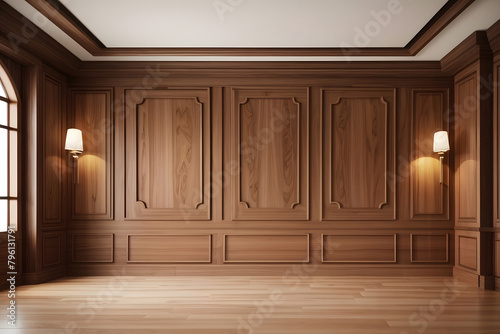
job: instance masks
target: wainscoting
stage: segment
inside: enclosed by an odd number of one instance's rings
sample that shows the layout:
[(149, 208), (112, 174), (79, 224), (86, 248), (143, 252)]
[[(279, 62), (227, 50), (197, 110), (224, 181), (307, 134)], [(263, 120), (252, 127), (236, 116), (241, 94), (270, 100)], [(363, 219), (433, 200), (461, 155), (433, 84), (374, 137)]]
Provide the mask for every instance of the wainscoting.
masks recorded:
[[(439, 157), (432, 152), (432, 135), (437, 130), (449, 130), (445, 117), (449, 104), (450, 81), (436, 72), (430, 79), (411, 72), (411, 78), (403, 81), (400, 76), (385, 78), (381, 76), (376, 81), (368, 80), (369, 73), (361, 71), (348, 80), (338, 78), (328, 69), (320, 76), (306, 72), (284, 83), (285, 70), (266, 69), (256, 78), (238, 77), (245, 69), (219, 70), (231, 76), (216, 80), (207, 73), (196, 79), (186, 73), (162, 68), (156, 73), (159, 84), (149, 89), (140, 88), (143, 73), (121, 68), (103, 75), (100, 70), (89, 69), (86, 77), (74, 77), (69, 84), (70, 125), (84, 129), (85, 151), (80, 159), (79, 182), (70, 186), (72, 202), (68, 227), (68, 275), (104, 275), (121, 270), (138, 275), (281, 275), (294, 265), (316, 268), (317, 275), (451, 275), (455, 256), (450, 196), (454, 192), (448, 175), (454, 161), (446, 156), (444, 183), (439, 184)], [(322, 75), (330, 75), (327, 86)], [(113, 77), (124, 71), (128, 76)]]

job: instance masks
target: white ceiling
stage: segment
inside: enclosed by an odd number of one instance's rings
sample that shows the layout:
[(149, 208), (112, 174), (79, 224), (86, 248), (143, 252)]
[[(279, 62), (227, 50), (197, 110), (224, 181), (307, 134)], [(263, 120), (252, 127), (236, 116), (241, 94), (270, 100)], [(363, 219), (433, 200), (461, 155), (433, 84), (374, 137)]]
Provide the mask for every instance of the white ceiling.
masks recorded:
[[(66, 7), (107, 47), (310, 47), (335, 47), (347, 45), (358, 46), (402, 47), (406, 45), (446, 2), (446, 0), (421, 0), (417, 1), (403, 0), (392, 13), (388, 10), (388, 0), (197, 0), (72, 0), (67, 2)], [(376, 21), (371, 12), (381, 13), (380, 18), (385, 27)], [(360, 30), (367, 36), (354, 40)]]
[[(387, 21), (382, 24), (376, 22), (373, 12), (388, 12), (388, 7), (397, 0), (99, 0), (61, 0), (63, 4), (107, 47), (343, 47), (347, 46), (364, 47), (404, 47), (441, 7), (445, 4), (447, 0), (401, 0)], [(412, 57), (200, 57), (164, 56), (96, 57), (91, 55), (51, 22), (40, 18), (40, 14), (24, 0), (4, 0), (71, 51), (82, 60), (249, 60), (316, 60), (320, 61), (335, 60), (439, 60), (474, 31), (487, 29), (500, 18), (500, 0), (477, 0), (469, 7), (416, 56)], [(361, 38), (360, 30), (367, 34)]]

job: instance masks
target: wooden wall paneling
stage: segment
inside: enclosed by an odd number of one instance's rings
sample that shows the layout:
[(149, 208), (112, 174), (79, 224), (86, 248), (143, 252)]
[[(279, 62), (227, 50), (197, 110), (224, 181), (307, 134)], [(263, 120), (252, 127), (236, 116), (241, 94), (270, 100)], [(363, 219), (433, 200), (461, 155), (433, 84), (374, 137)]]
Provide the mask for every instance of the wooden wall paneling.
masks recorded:
[(44, 225), (59, 225), (63, 224), (62, 202), (63, 194), (64, 138), (63, 131), (63, 99), (64, 89), (63, 84), (57, 79), (44, 73), (43, 78), (43, 114), (42, 118), (43, 126), (43, 175), (42, 182), (43, 196), (42, 200), (43, 222)]
[[(495, 257), (494, 255), (495, 263), (495, 276), (499, 278), (500, 278), (500, 233), (496, 233), (495, 236)], [(497, 287), (497, 289), (500, 288), (500, 287)]]
[(223, 241), (223, 263), (309, 263), (310, 242), (310, 238), (309, 234), (301, 234), (297, 235), (289, 234), (256, 234), (252, 235), (240, 234), (225, 234)]
[(321, 258), (323, 263), (397, 263), (397, 238), (396, 234), (372, 235), (354, 235), (332, 234), (322, 234), (321, 237)]
[(126, 121), (126, 219), (163, 220), (211, 220), (211, 188), (210, 184), (211, 158), (211, 117), (209, 89), (171, 89), (167, 90), (126, 90)]
[(323, 163), (322, 170), (322, 220), (396, 220), (395, 178), (390, 179), (389, 175), (395, 175), (395, 89), (322, 89), (322, 111), (323, 115), (322, 134), (323, 142), (322, 159)]
[(466, 72), (455, 82), (455, 118), (460, 119), (455, 124), (455, 157), (456, 161), (455, 166), (456, 170), (455, 175), (456, 189), (455, 193), (456, 209), (456, 226), (469, 227), (479, 227), (478, 204), (479, 200), (478, 159), (478, 125), (477, 121), (478, 113), (478, 96), (479, 92), (477, 86), (478, 80), (478, 65), (476, 65)]
[(258, 88), (232, 88), (232, 161), (236, 166), (236, 173), (232, 173), (231, 180), (233, 198), (232, 203), (232, 220), (309, 220), (309, 112), (308, 89)]
[[(494, 123), (494, 145), (493, 149), (494, 161), (494, 203), (493, 214), (494, 222), (496, 229), (500, 228), (500, 116), (500, 105), (499, 103), (500, 85), (497, 84), (496, 87), (493, 87), (494, 91), (494, 107), (493, 111)], [(500, 56), (497, 56), (493, 68), (493, 82), (498, 83), (500, 79)]]
[(65, 232), (44, 232), (41, 237), (42, 249), (42, 268), (46, 268), (59, 266), (64, 264), (63, 257), (64, 242), (64, 238)]
[(72, 233), (72, 263), (110, 263), (114, 262), (114, 234), (110, 233), (109, 234), (97, 233)]
[(127, 263), (212, 263), (212, 234), (200, 235), (164, 235), (160, 234), (150, 235), (132, 234), (127, 236)]
[(113, 128), (112, 89), (96, 90), (71, 90), (70, 106), (73, 116), (73, 127), (82, 130), (84, 150), (78, 161), (78, 182), (72, 185), (72, 220), (113, 220)]
[(479, 232), (457, 230), (455, 238), (456, 238), (456, 243), (455, 241), (457, 251), (455, 255), (456, 256), (455, 265), (459, 268), (468, 271), (472, 273), (479, 274), (480, 270), (480, 253), (479, 249), (480, 245), (480, 239)]
[(440, 89), (426, 90), (415, 89), (411, 93), (411, 120), (412, 124), (411, 128), (410, 201), (410, 214), (412, 220), (449, 220), (449, 189), (450, 185), (448, 169), (449, 153), (446, 154), (443, 163), (443, 184), (439, 183), (440, 173), (440, 162), (439, 155), (433, 152), (433, 138), (434, 132), (442, 130), (449, 132), (448, 122), (444, 120), (445, 114), (448, 110), (448, 91)]
[(212, 220), (218, 222), (224, 219), (223, 209), (224, 201), (224, 188), (226, 184), (225, 176), (227, 171), (224, 169), (223, 156), (224, 140), (223, 117), (223, 91), (222, 87), (214, 87), (211, 89), (212, 113), (212, 120), (213, 136), (212, 140), (213, 146), (212, 154), (211, 158), (212, 162), (212, 166), (211, 191), (210, 195), (212, 199)]
[(410, 255), (411, 263), (449, 263), (449, 234), (431, 234), (427, 232), (426, 234), (414, 233), (410, 233)]

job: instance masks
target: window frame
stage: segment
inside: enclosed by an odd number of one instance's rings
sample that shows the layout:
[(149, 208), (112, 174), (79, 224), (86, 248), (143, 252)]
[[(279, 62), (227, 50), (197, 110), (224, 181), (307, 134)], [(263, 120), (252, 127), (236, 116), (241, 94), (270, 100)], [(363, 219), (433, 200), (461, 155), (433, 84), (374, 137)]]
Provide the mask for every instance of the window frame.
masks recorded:
[[(20, 202), (19, 198), (20, 184), (20, 177), (19, 170), (21, 154), (19, 136), (19, 104), (18, 95), (13, 82), (3, 63), (0, 61), (0, 84), (5, 92), (6, 97), (0, 96), (0, 101), (7, 104), (7, 125), (0, 124), (0, 129), (7, 130), (7, 150), (6, 154), (7, 166), (7, 191), (6, 196), (0, 196), (0, 200), (7, 202), (7, 221), (6, 230), (0, 230), (0, 234), (6, 234), (11, 229), (18, 232), (20, 223)], [(15, 161), (13, 165), (12, 161), (13, 154), (12, 152), (13, 146), (11, 141), (14, 134), (15, 138)], [(15, 187), (12, 183), (12, 168), (15, 168)], [(16, 201), (15, 210), (15, 215), (12, 214), (12, 202)], [(13, 189), (15, 189), (15, 196), (12, 195)], [(11, 220), (15, 217), (15, 223)]]

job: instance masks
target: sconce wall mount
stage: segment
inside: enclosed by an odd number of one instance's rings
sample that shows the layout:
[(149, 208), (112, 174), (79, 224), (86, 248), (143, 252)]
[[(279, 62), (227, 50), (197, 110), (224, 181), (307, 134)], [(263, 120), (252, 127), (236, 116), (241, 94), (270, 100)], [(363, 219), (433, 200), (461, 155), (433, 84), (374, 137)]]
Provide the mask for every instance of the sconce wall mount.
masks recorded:
[(83, 144), (82, 131), (74, 128), (69, 128), (67, 132), (65, 144), (65, 150), (69, 151), (72, 156), (74, 161), (73, 166), (73, 183), (78, 183), (79, 176), (78, 165), (78, 160), (79, 154), (83, 153)]
[(440, 158), (440, 184), (444, 183), (443, 182), (443, 166), (444, 154), (450, 150), (448, 135), (447, 131), (438, 131), (434, 133), (433, 150), (434, 152), (439, 154)]

